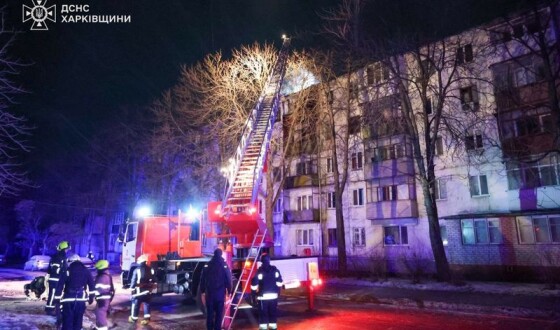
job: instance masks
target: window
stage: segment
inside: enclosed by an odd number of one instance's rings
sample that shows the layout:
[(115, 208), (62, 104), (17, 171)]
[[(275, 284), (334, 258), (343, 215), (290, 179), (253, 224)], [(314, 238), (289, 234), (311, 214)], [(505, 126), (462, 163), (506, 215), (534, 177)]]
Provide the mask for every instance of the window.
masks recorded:
[(361, 117), (359, 116), (352, 116), (349, 120), (349, 134), (355, 135), (360, 133), (361, 123)]
[(273, 213), (281, 213), (282, 211), (282, 198), (278, 198), (275, 204), (274, 203)]
[(376, 85), (381, 83), (385, 81), (389, 78), (389, 72), (388, 68), (380, 63), (375, 63), (374, 65), (367, 67), (366, 72), (366, 77), (367, 85)]
[(310, 210), (312, 207), (312, 197), (311, 195), (308, 195), (304, 196), (299, 196), (298, 199), (297, 211)]
[(438, 156), (444, 155), (443, 154), (443, 140), (441, 136), (439, 136), (436, 138), (435, 149), (435, 155)]
[(483, 148), (483, 144), (482, 135), (480, 132), (475, 132), (471, 135), (467, 135), (465, 138), (465, 146), (466, 150), (474, 150), (481, 149)]
[(365, 238), (365, 228), (363, 227), (355, 227), (357, 228), (353, 228), (352, 235), (352, 240), (353, 246), (364, 246), (366, 245)]
[(359, 94), (357, 83), (353, 82), (351, 82), (348, 87), (349, 97), (351, 99), (357, 99), (358, 97), (358, 92)]
[(456, 59), (458, 64), (468, 63), (473, 61), (473, 49), (471, 43), (466, 45), (458, 48), (456, 54)]
[(447, 199), (447, 195), (446, 180), (444, 179), (436, 179), (436, 181), (434, 185), (434, 193), (437, 200), (443, 200)]
[(542, 59), (535, 57), (527, 57), (517, 61), (514, 68), (512, 70), (512, 79), (514, 87), (520, 87), (535, 83), (544, 80), (545, 76), (545, 70), (544, 65)]
[(485, 196), (489, 194), (488, 188), (487, 179), (486, 175), (478, 175), (476, 176), (470, 176), (469, 179), (470, 192), (472, 197), (481, 196)]
[(408, 245), (408, 234), (406, 226), (388, 226), (384, 228), (384, 245)]
[(374, 162), (378, 161), (382, 161), (392, 159), (397, 159), (405, 156), (406, 152), (405, 146), (402, 144), (396, 144), (392, 145), (385, 146), (374, 148), (374, 156), (372, 160)]
[(443, 245), (446, 246), (448, 245), (448, 237), (447, 230), (446, 226), (441, 226), (440, 224), (440, 234), (442, 241)]
[(463, 244), (467, 245), (474, 244), (498, 244), (502, 242), (502, 235), (500, 229), (499, 219), (461, 219), (462, 238)]
[(274, 242), (275, 246), (281, 246), (282, 242), (281, 237), (281, 231), (279, 230), (275, 230), (274, 233)]
[(307, 161), (305, 162), (301, 162), (296, 164), (296, 174), (299, 175), (307, 175), (312, 174), (312, 163), (311, 161)]
[(547, 216), (521, 217), (517, 217), (518, 232), (520, 243), (560, 243), (560, 215), (549, 215)]
[(544, 186), (549, 186), (560, 185), (560, 162), (558, 156), (554, 155), (550, 155), (535, 163), (516, 163), (512, 162), (506, 163), (507, 176), (508, 180), (508, 187), (510, 190), (514, 190), (522, 188), (532, 188)]
[(328, 228), (328, 246), (331, 247), (338, 247), (337, 240), (336, 228)]
[(433, 101), (431, 97), (430, 98), (429, 96), (424, 105), (424, 109), (426, 114), (428, 115), (432, 114), (433, 110)]
[(280, 167), (273, 167), (273, 178), (276, 182), (280, 181), (282, 173)]
[(262, 216), (263, 210), (263, 204), (262, 200), (258, 200), (258, 208), (259, 214), (261, 214)]
[(328, 192), (327, 195), (327, 208), (332, 209), (336, 207), (335, 198), (335, 192)]
[(460, 88), (460, 100), (463, 111), (469, 111), (473, 112), (478, 111), (478, 94), (476, 88), (476, 86), (467, 86), (469, 87)]
[(362, 152), (358, 152), (356, 153), (352, 153), (351, 160), (351, 166), (352, 170), (358, 170), (363, 168), (363, 156)]
[(353, 205), (356, 206), (364, 205), (364, 192), (363, 188), (359, 188), (352, 191), (353, 197)]
[(381, 201), (387, 201), (396, 200), (398, 199), (397, 186), (395, 185), (392, 185), (388, 186), (378, 187), (378, 200)]
[(326, 165), (327, 173), (333, 173), (334, 171), (334, 167), (333, 158), (330, 158), (330, 157), (326, 159)]
[(298, 229), (300, 230), (296, 230), (297, 241), (297, 245), (300, 246), (310, 246), (314, 245), (313, 240), (313, 229)]

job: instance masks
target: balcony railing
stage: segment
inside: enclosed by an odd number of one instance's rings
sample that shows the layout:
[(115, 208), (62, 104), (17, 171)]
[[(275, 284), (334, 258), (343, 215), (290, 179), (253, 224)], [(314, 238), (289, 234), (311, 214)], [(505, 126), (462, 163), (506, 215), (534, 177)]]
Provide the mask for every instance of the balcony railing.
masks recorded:
[(383, 201), (368, 203), (366, 205), (366, 215), (367, 219), (374, 220), (394, 219), (403, 218), (413, 218), (418, 217), (418, 211), (417, 200), (393, 200), (391, 201)]
[(539, 82), (534, 84), (518, 87), (512, 87), (503, 91), (498, 91), (495, 93), (496, 103), (499, 110), (506, 110), (519, 107), (520, 106), (533, 104), (545, 101), (548, 97), (547, 82)]
[(406, 175), (414, 175), (415, 173), (413, 159), (403, 157), (401, 158), (384, 160), (380, 161), (368, 162), (365, 165), (364, 174), (365, 172), (365, 179), (373, 179), (391, 177)]
[(310, 210), (292, 211), (284, 211), (284, 223), (289, 224), (289, 223), (310, 222), (320, 222), (320, 209), (308, 209)]
[(292, 176), (286, 178), (285, 181), (284, 185), (284, 189), (291, 189), (303, 187), (318, 186), (319, 184), (318, 174), (309, 174), (308, 175), (304, 175)]

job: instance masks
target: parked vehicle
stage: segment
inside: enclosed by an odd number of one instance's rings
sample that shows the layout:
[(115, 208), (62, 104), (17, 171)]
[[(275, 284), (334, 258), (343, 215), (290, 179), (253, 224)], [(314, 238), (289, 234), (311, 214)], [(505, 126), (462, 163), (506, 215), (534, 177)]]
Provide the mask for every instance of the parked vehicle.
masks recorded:
[(34, 271), (39, 270), (47, 270), (48, 268), (51, 257), (50, 256), (42, 255), (35, 255), (30, 258), (24, 265), (23, 269), (26, 270)]

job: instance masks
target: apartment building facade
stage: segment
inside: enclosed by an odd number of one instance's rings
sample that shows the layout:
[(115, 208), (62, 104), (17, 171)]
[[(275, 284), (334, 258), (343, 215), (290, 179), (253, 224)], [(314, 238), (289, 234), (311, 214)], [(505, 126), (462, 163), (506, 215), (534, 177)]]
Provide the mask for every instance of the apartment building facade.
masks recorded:
[[(551, 269), (560, 269), (560, 156), (558, 152), (558, 44), (558, 9), (546, 8), (474, 28), (426, 47), (426, 58), (419, 60), (413, 52), (393, 57), (407, 70), (407, 90), (412, 92), (418, 71), (429, 71), (428, 80), (447, 79), (450, 83), (445, 93), (411, 93), (408, 99), (416, 120), (440, 120), (455, 122), (441, 128), (432, 146), (421, 145), (422, 153), (434, 152), (435, 181), (433, 187), (445, 253), (452, 268), (468, 276), (519, 279), (537, 278)], [(334, 131), (345, 133), (344, 147), (335, 146), (326, 136), (320, 121), (295, 124), (296, 151), (275, 160), (276, 170), (284, 172), (283, 191), (273, 210), (277, 253), (284, 255), (320, 254), (328, 259), (337, 255), (336, 210), (342, 209), (346, 245), (351, 267), (367, 270), (375, 260), (384, 262), (387, 272), (406, 272), (403, 260), (425, 260), (427, 271), (433, 271), (428, 218), (418, 162), (414, 158), (414, 140), (405, 122), (401, 92), (391, 81), (395, 79), (393, 71), (388, 69), (383, 60), (359, 68), (350, 74), (329, 82), (328, 101), (315, 103), (315, 107), (338, 107), (344, 111), (333, 112)], [(334, 165), (347, 179), (341, 205), (337, 205), (334, 194)], [(296, 102), (289, 102), (295, 96), (285, 96), (282, 108), (284, 119), (295, 114)], [(430, 61), (436, 62), (445, 49), (448, 66), (430, 68)], [(287, 129), (278, 129), (278, 134), (283, 135)], [(425, 133), (419, 124), (419, 136)]]

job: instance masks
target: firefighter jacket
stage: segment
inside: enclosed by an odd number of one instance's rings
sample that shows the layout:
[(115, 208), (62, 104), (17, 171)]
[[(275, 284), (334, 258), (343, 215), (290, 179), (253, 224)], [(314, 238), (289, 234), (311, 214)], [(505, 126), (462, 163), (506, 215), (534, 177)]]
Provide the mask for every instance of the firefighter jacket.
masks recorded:
[(112, 278), (110, 274), (108, 268), (98, 272), (97, 276), (95, 280), (95, 290), (94, 292), (96, 301), (103, 300), (107, 300), (111, 301), (115, 293), (115, 290), (113, 284)]
[(141, 262), (138, 267), (134, 269), (131, 282), (132, 296), (133, 298), (145, 295), (150, 294), (153, 289), (155, 284), (154, 281), (155, 274), (153, 269), (144, 262)]
[(47, 272), (49, 276), (49, 280), (54, 281), (58, 281), (61, 276), (61, 274), (65, 272), (67, 268), (66, 253), (65, 251), (58, 251), (55, 255), (51, 257), (48, 268)]
[(283, 285), (283, 280), (281, 275), (279, 271), (275, 266), (268, 264), (263, 263), (263, 264), (257, 271), (251, 282), (251, 289), (253, 292), (257, 291), (257, 300), (268, 300), (277, 299), (279, 295), (281, 286)]
[(88, 301), (92, 302), (95, 294), (95, 286), (93, 278), (89, 270), (79, 261), (73, 261), (68, 267), (67, 271), (60, 278), (56, 291), (55, 297), (63, 303), (65, 302), (80, 301)]
[(206, 294), (206, 299), (209, 301), (223, 301), (226, 293), (231, 294), (232, 289), (231, 276), (230, 270), (221, 256), (214, 256), (204, 267), (202, 271), (200, 290), (202, 294)]

